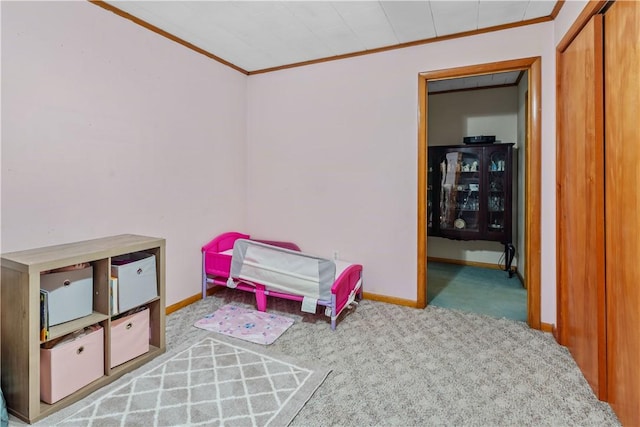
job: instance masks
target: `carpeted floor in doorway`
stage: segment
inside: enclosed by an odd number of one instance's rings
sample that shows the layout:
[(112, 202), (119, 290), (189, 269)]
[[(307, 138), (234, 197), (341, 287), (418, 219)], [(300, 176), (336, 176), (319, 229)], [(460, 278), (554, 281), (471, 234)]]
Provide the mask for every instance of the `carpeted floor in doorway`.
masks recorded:
[(520, 321), (527, 321), (527, 292), (517, 276), (509, 278), (508, 273), (501, 270), (436, 262), (427, 262), (427, 300), (429, 305), (460, 310), (467, 312), (487, 315), (497, 318), (505, 318)]

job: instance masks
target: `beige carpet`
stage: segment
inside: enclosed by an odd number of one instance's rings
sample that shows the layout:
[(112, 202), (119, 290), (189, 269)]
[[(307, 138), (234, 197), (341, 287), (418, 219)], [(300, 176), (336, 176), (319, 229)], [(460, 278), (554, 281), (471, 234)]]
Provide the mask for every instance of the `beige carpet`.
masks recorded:
[(287, 426), (324, 380), (330, 371), (326, 369), (307, 366), (280, 355), (265, 353), (264, 347), (208, 333), (193, 343), (161, 356), (138, 370), (129, 374), (78, 403), (41, 421), (35, 425), (58, 426), (233, 426)]
[[(319, 312), (315, 315), (300, 312), (300, 303), (270, 297), (266, 311), (295, 318), (297, 322), (268, 348), (294, 358), (330, 367), (332, 372), (294, 419), (289, 427), (368, 426), (386, 427), (428, 426), (467, 427), (562, 426), (599, 427), (620, 425), (611, 408), (595, 397), (567, 349), (558, 345), (550, 334), (530, 329), (525, 323), (430, 306), (422, 310), (367, 300), (342, 315), (335, 331), (331, 331), (328, 318)], [(188, 321), (210, 307), (228, 303), (254, 305), (253, 295), (243, 292), (226, 290), (184, 309), (171, 320), (168, 334), (184, 333), (183, 321)]]
[[(284, 354), (306, 367), (319, 365), (331, 368), (331, 373), (290, 423), (290, 427), (367, 426), (490, 426), (494, 427), (542, 426), (619, 427), (620, 423), (609, 406), (595, 397), (567, 349), (558, 345), (550, 334), (530, 329), (524, 322), (500, 319), (430, 306), (423, 310), (366, 300), (342, 315), (335, 331), (331, 331), (329, 319), (322, 314), (301, 313), (299, 302), (269, 298), (267, 311), (296, 319), (294, 325), (269, 347), (258, 346), (267, 355)], [(254, 294), (233, 290), (224, 290), (175, 312), (167, 317), (167, 345), (173, 355), (177, 354), (173, 349), (200, 342), (206, 332), (194, 327), (194, 322), (225, 304), (231, 303), (249, 308), (255, 308)]]

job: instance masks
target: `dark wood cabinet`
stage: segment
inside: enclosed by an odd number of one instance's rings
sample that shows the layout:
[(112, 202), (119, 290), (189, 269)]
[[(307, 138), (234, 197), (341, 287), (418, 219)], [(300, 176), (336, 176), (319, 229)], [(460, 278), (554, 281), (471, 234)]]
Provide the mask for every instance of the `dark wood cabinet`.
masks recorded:
[(515, 172), (514, 155), (515, 150), (512, 143), (497, 143), (495, 144), (484, 144), (441, 146), (434, 146), (428, 148), (427, 217), (427, 225), (428, 235), (458, 240), (475, 240), (496, 241), (505, 245), (505, 270), (511, 274), (511, 264), (515, 251), (512, 241), (515, 206), (513, 194)]

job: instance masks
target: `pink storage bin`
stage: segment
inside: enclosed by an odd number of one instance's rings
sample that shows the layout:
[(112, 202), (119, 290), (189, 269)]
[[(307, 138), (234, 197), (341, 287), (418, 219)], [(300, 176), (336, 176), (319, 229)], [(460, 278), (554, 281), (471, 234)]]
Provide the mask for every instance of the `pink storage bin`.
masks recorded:
[(70, 342), (60, 344), (50, 349), (40, 348), (40, 390), (41, 400), (47, 403), (52, 404), (96, 380), (104, 375), (104, 333), (102, 327)]
[(122, 317), (111, 322), (111, 330), (110, 367), (113, 368), (119, 365), (143, 354), (149, 351), (149, 310), (145, 308), (144, 310), (138, 312), (128, 316)]

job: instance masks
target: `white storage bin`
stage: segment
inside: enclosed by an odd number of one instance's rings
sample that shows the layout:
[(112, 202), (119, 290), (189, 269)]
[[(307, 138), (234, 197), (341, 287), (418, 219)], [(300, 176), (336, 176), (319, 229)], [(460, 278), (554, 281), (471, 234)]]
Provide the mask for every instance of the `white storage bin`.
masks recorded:
[(156, 257), (152, 254), (139, 252), (112, 258), (111, 275), (117, 278), (118, 312), (123, 312), (146, 303), (158, 296), (156, 268)]
[(62, 343), (50, 349), (40, 348), (40, 390), (41, 400), (50, 404), (54, 403), (96, 380), (104, 375), (104, 336), (103, 327), (97, 329), (71, 341)]
[(93, 308), (93, 268), (91, 266), (81, 269), (72, 269), (67, 271), (41, 274), (40, 279), (40, 288), (47, 293), (46, 306), (41, 308), (47, 311), (48, 315), (48, 325), (52, 326), (92, 314)]
[(145, 309), (131, 315), (122, 317), (111, 322), (111, 338), (110, 367), (112, 368), (141, 355), (149, 351), (149, 309)]

